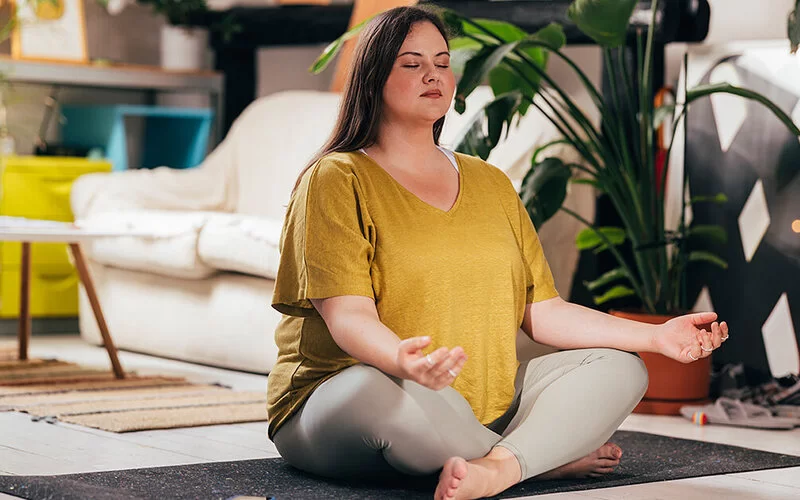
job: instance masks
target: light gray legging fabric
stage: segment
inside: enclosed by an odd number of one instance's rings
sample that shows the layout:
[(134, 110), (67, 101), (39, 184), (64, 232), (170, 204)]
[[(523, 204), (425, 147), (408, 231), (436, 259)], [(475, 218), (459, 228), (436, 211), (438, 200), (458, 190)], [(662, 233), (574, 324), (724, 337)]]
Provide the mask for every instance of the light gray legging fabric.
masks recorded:
[(472, 459), (484, 456), (496, 445), (507, 448), (516, 456), (521, 466), (523, 480), (543, 473), (587, 455), (604, 444), (642, 398), (648, 383), (647, 373), (642, 361), (632, 354), (612, 349), (578, 349), (558, 352), (538, 357), (520, 366), (515, 385), (517, 396), (507, 413), (485, 427), (477, 420), (466, 400), (450, 386), (437, 392), (410, 381), (391, 377), (371, 366), (360, 364), (347, 368), (319, 386), (296, 414), (284, 423), (273, 438), (281, 456), (296, 468), (327, 477), (374, 476), (397, 471), (415, 475), (436, 473), (452, 455)]

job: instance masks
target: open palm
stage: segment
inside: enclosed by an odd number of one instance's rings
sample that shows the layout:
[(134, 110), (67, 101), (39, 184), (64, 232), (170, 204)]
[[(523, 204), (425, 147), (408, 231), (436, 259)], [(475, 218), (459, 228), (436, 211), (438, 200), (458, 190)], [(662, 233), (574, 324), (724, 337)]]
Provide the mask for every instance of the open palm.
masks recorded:
[[(716, 322), (717, 316), (714, 312), (703, 312), (684, 315), (672, 319), (661, 325), (655, 335), (654, 341), (658, 352), (668, 357), (684, 363), (688, 363), (711, 355), (712, 351), (720, 346), (728, 337), (728, 327), (725, 321), (720, 323)], [(706, 326), (711, 323), (710, 328)]]

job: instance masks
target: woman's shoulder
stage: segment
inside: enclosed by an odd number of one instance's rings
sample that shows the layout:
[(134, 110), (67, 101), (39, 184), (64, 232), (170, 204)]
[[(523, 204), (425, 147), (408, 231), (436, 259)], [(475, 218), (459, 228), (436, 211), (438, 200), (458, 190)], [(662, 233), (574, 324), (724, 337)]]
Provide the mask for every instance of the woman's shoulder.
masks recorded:
[(350, 184), (357, 183), (360, 176), (363, 171), (363, 166), (364, 160), (359, 152), (332, 152), (326, 154), (313, 163), (306, 173), (312, 179), (311, 184), (324, 184), (326, 187), (333, 183), (344, 184)]
[(485, 160), (479, 157), (463, 153), (455, 152), (454, 153), (460, 164), (467, 168), (469, 168), (474, 175), (482, 176), (502, 185), (504, 189), (510, 187), (513, 191), (513, 185), (505, 172), (499, 168)]

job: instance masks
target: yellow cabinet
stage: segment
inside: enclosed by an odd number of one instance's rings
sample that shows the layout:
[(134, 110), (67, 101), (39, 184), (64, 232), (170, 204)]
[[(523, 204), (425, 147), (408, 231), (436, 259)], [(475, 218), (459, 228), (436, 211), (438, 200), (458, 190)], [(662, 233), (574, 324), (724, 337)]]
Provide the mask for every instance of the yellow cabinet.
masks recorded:
[[(68, 157), (23, 156), (2, 157), (2, 173), (0, 177), (0, 215), (69, 222), (73, 220), (70, 204), (70, 195), (72, 184), (77, 177), (89, 173), (111, 171), (111, 162)], [(46, 243), (33, 243), (31, 247), (31, 313), (33, 317), (75, 316), (78, 312), (78, 279), (76, 271), (70, 261), (66, 244)], [(18, 317), (19, 307), (21, 247), (20, 242), (0, 242), (0, 318)]]

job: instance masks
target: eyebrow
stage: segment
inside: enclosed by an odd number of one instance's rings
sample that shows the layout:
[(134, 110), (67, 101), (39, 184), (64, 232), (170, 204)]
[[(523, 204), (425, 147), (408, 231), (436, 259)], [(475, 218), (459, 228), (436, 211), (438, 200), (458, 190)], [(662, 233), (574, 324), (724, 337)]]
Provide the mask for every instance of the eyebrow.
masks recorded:
[[(402, 53), (397, 56), (398, 58), (404, 55), (412, 55), (422, 57), (422, 54), (417, 52), (408, 51), (403, 53)], [(450, 53), (448, 51), (444, 51), (435, 55), (435, 57), (437, 57), (443, 55), (448, 55), (449, 57)]]

